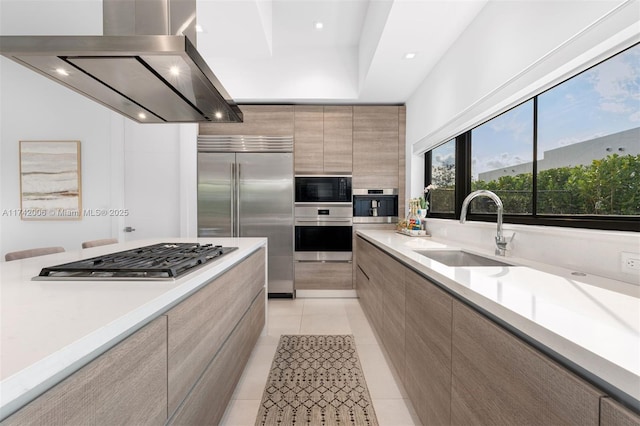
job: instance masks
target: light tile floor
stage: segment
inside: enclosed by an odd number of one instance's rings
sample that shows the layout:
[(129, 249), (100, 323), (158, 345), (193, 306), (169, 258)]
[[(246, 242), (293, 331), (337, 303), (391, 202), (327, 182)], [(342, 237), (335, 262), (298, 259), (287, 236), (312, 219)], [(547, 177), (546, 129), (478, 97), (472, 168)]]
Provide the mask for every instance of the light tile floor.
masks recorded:
[(392, 426), (421, 425), (405, 392), (399, 381), (395, 379), (395, 374), (357, 299), (270, 299), (268, 303), (268, 314), (266, 335), (260, 337), (253, 351), (223, 418), (221, 424), (227, 426), (249, 426), (254, 425), (263, 391), (280, 335), (285, 334), (354, 334), (357, 350), (380, 426)]

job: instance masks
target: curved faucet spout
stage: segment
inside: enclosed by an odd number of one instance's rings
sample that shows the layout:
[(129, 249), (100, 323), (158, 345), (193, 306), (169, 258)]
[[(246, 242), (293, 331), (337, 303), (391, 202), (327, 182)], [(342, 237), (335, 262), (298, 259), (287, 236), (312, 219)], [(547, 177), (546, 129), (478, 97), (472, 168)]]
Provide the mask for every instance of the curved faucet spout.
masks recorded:
[(497, 208), (497, 234), (495, 238), (496, 246), (495, 254), (498, 255), (504, 256), (507, 248), (507, 242), (503, 235), (502, 225), (503, 221), (503, 204), (501, 200), (494, 192), (487, 190), (478, 190), (471, 193), (464, 199), (461, 212), (460, 221), (461, 225), (465, 223), (468, 208), (472, 200), (478, 197), (487, 197), (493, 200)]

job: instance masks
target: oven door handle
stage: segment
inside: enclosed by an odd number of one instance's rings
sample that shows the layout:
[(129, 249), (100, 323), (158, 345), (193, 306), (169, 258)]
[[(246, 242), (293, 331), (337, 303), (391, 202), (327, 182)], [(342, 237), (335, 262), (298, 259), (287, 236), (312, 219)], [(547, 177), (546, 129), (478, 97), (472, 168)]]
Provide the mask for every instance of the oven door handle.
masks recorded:
[(343, 222), (341, 223), (348, 222), (352, 222), (352, 219), (296, 219), (296, 222), (306, 222), (304, 223), (311, 222), (320, 223)]

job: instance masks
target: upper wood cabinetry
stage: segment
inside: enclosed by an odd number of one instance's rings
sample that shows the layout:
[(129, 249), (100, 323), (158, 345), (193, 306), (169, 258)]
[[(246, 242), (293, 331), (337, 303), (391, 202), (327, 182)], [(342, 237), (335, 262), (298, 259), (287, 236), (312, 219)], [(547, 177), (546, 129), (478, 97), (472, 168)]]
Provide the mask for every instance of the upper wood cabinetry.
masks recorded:
[(325, 106), (323, 119), (324, 125), (324, 173), (352, 173), (353, 116), (353, 106)]
[(199, 123), (199, 135), (241, 135), (264, 136), (292, 136), (294, 133), (294, 107), (291, 105), (239, 105), (244, 117), (243, 123)]
[(352, 106), (333, 106), (301, 105), (295, 107), (294, 153), (295, 161), (295, 173), (300, 174), (350, 174), (352, 170)]
[(323, 106), (296, 106), (294, 116), (294, 169), (296, 174), (320, 174), (324, 171), (323, 112)]
[(400, 165), (399, 160), (399, 134), (400, 106), (353, 106), (353, 188), (357, 189), (378, 188), (399, 188)]
[(406, 205), (405, 195), (406, 189), (406, 106), (399, 106), (399, 124), (398, 147), (399, 170), (398, 177), (398, 217), (402, 218), (406, 217), (405, 209)]
[(459, 302), (454, 300), (453, 307), (452, 381), (452, 424), (497, 425), (599, 425), (599, 398), (604, 394), (593, 387), (480, 314)]

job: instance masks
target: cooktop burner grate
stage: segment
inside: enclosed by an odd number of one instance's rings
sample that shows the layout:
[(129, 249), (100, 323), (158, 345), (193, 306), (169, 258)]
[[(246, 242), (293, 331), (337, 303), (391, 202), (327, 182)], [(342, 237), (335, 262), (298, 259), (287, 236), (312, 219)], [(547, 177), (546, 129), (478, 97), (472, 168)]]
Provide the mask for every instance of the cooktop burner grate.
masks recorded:
[(238, 248), (236, 247), (224, 247), (211, 244), (187, 243), (160, 243), (152, 245), (109, 254), (49, 267), (43, 268), (36, 279), (171, 279), (175, 279), (189, 272)]

